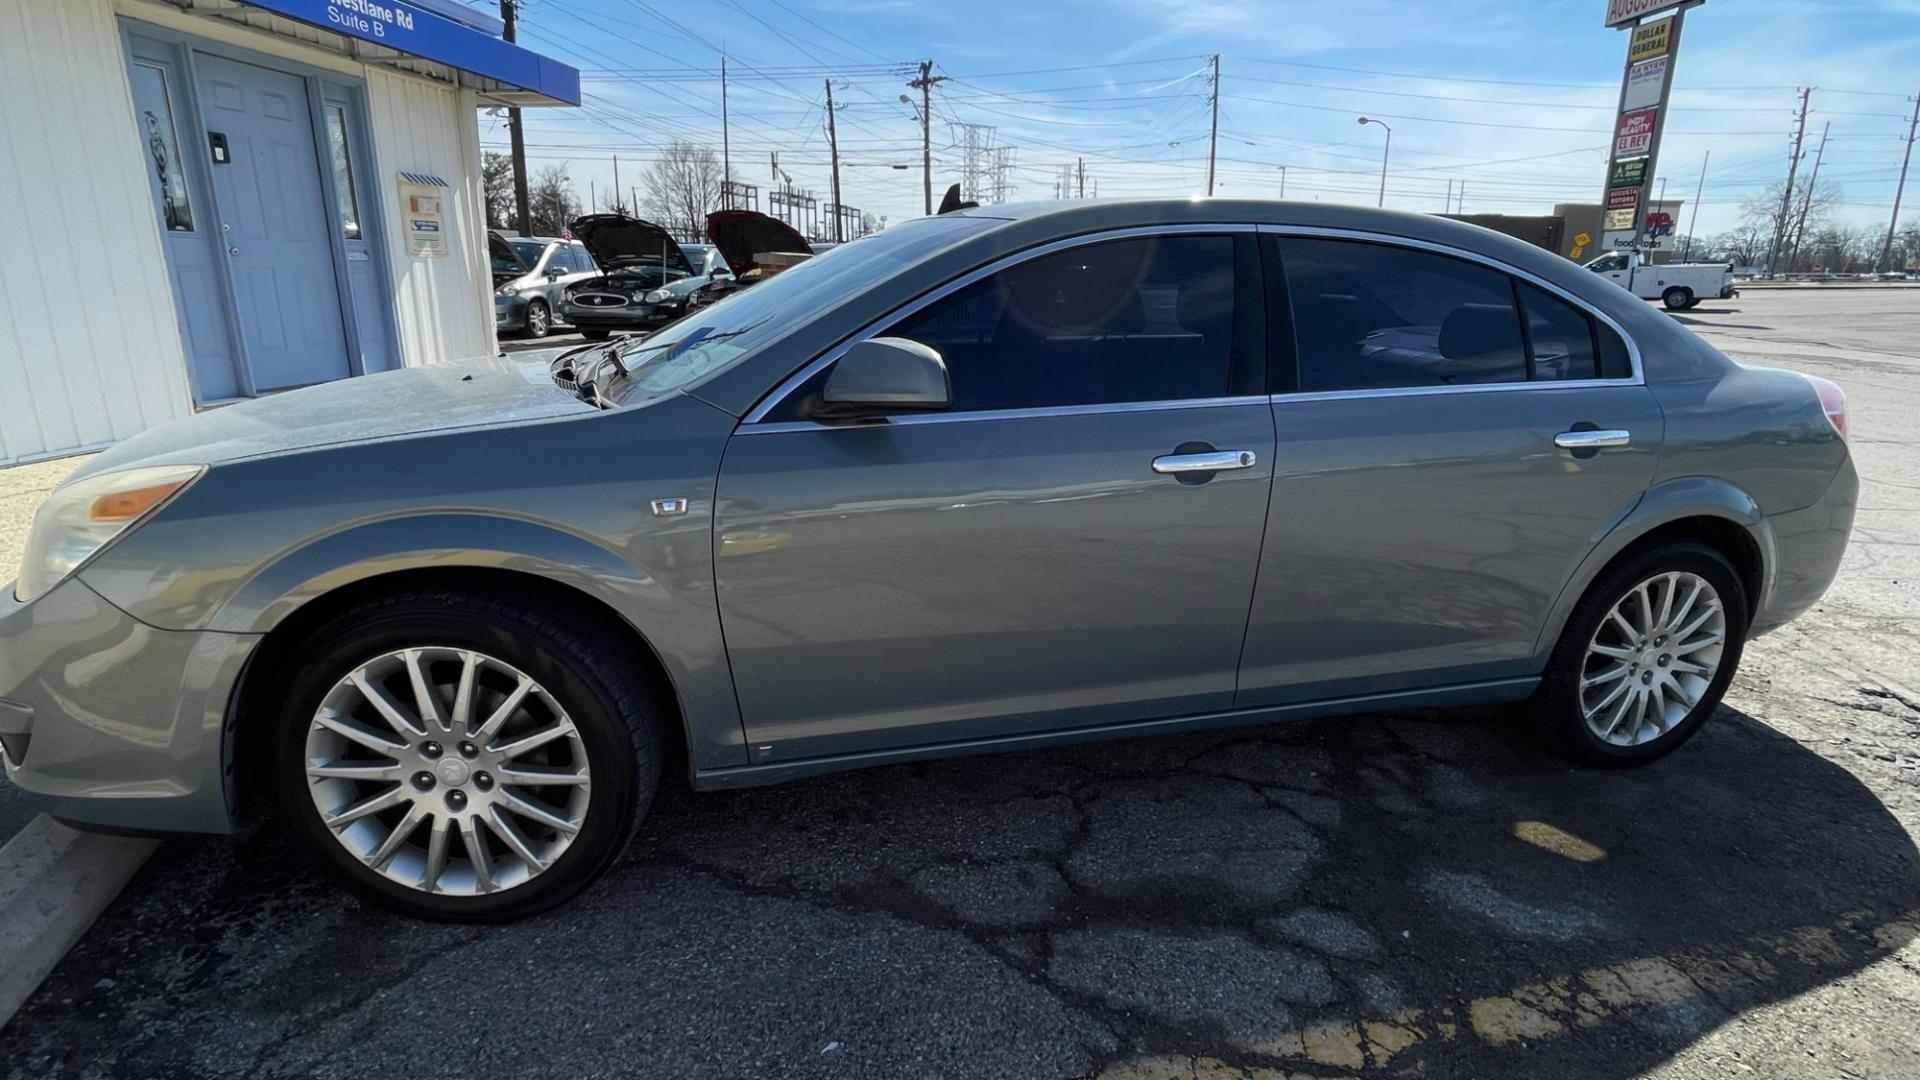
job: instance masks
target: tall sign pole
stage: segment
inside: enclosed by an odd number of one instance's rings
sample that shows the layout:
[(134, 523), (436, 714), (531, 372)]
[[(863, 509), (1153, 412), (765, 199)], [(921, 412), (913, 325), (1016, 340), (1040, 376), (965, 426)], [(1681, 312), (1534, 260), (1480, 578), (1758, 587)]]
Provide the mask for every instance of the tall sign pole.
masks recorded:
[[(1601, 246), (1603, 250), (1638, 249), (1648, 246), (1648, 217), (1654, 210), (1649, 197), (1655, 176), (1685, 15), (1705, 0), (1608, 0), (1606, 26), (1629, 31), (1629, 41), (1602, 199)], [(1671, 13), (1647, 17), (1668, 8)]]

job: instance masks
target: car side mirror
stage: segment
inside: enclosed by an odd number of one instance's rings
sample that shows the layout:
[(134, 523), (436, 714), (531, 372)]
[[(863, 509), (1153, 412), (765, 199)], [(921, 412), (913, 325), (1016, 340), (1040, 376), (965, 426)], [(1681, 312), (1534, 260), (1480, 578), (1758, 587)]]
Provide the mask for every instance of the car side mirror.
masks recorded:
[(564, 275), (567, 271), (558, 267), (551, 267), (546, 270), (546, 275), (549, 280), (555, 280)]
[(904, 411), (937, 411), (949, 408), (952, 402), (949, 373), (938, 351), (917, 342), (902, 338), (878, 337), (854, 344), (835, 364), (809, 414), (815, 418), (840, 419)]

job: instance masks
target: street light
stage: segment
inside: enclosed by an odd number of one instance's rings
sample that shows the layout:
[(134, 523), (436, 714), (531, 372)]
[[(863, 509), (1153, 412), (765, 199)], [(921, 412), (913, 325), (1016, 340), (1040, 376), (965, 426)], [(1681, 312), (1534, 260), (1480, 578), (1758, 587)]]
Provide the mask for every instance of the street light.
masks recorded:
[(1386, 141), (1383, 154), (1378, 206), (1384, 207), (1384, 197), (1386, 184), (1388, 161), (1390, 155), (1392, 128), (1383, 121), (1362, 116), (1357, 119), (1360, 125), (1375, 124), (1386, 130)]

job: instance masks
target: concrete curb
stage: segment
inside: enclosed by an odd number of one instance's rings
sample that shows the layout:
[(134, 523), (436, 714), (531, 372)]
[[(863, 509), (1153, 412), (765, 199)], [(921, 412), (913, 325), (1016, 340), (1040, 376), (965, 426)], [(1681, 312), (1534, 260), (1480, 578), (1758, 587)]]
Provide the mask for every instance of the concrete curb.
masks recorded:
[(158, 840), (109, 836), (81, 832), (60, 824), (43, 814), (35, 818), (0, 849), (0, 1026), (4, 1026), (158, 846)]

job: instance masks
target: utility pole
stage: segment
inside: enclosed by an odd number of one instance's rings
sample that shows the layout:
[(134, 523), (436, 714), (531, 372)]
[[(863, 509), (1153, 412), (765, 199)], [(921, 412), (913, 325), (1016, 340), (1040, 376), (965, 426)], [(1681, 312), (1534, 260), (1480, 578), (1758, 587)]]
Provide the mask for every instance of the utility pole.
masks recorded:
[(1212, 90), (1210, 97), (1212, 111), (1209, 144), (1209, 154), (1207, 180), (1207, 195), (1211, 197), (1214, 193), (1218, 122), (1219, 86), (1219, 53), (1214, 53), (1211, 58), (1212, 72), (1211, 82)]
[[(612, 155), (613, 183), (611, 200), (614, 204), (618, 205), (619, 172), (617, 152)], [(634, 208), (628, 207), (630, 213)]]
[(1457, 189), (1456, 202), (1456, 214), (1464, 214), (1464, 199), (1465, 183), (1462, 179)]
[(597, 204), (597, 195), (594, 181), (590, 179), (590, 198), (589, 213), (597, 213), (598, 209)]
[(923, 152), (923, 185), (924, 213), (929, 216), (933, 215), (930, 140), (930, 91), (933, 86), (947, 80), (946, 76), (932, 76), (933, 61), (929, 59), (919, 62), (919, 77), (906, 84), (911, 88), (921, 90), (921, 102), (919, 114), (922, 130)]
[(1452, 203), (1453, 187), (1454, 181), (1450, 177), (1447, 182), (1447, 189), (1446, 198), (1443, 204), (1443, 213), (1451, 213)]
[(831, 79), (825, 79), (827, 123), (830, 148), (831, 174), (833, 205), (833, 238), (836, 243), (843, 242), (842, 225), (842, 207), (839, 165), (837, 151), (837, 139), (831, 83)]
[(1879, 262), (1882, 270), (1892, 270), (1889, 264), (1893, 239), (1896, 231), (1901, 202), (1916, 133), (1916, 129), (1920, 129), (1920, 94), (1914, 98), (1915, 110), (1910, 122), (1907, 144), (1899, 179), (1896, 188), (1893, 210), (1888, 231)]
[[(529, 189), (524, 140), (520, 108), (509, 106), (508, 111), (517, 231), (522, 235), (532, 235)], [(516, 27), (515, 23), (517, 0), (500, 0), (503, 40), (510, 43), (516, 41)]]
[(1785, 238), (1786, 227), (1791, 204), (1798, 164), (1803, 152), (1803, 142), (1811, 87), (1801, 89), (1801, 103), (1798, 112), (1792, 152), (1789, 161), (1789, 170), (1768, 256), (1767, 277), (1771, 279), (1777, 276), (1777, 261), (1781, 245)]
[(1390, 155), (1392, 128), (1383, 121), (1364, 116), (1357, 119), (1359, 124), (1364, 125), (1372, 124), (1382, 127), (1386, 133), (1385, 144), (1383, 150), (1379, 191), (1377, 206), (1384, 207), (1384, 197), (1386, 189), (1388, 166)]
[(1077, 168), (1078, 174), (1077, 197), (1083, 199), (1086, 197), (1086, 178), (1084, 162), (1084, 156), (1077, 159), (1078, 163)]
[(1704, 183), (1710, 158), (1710, 150), (1704, 154), (1700, 179), (1697, 189), (1695, 202), (1690, 219), (1688, 233), (1683, 248), (1681, 262), (1686, 262), (1690, 254), (1691, 243), (1697, 224), (1697, 220), (1704, 189)]
[(728, 118), (727, 59), (723, 52), (721, 59), (721, 94), (723, 129), (723, 179), (721, 197), (722, 209), (731, 209), (730, 203), (732, 191), (730, 160), (730, 127)]
[(1284, 200), (1285, 196), (1286, 177), (1287, 167), (1283, 165), (1278, 167), (1280, 174), (1280, 181), (1278, 197)]
[(1831, 124), (1829, 121), (1824, 127), (1821, 141), (1816, 153), (1816, 161), (1802, 200), (1802, 206), (1795, 226), (1791, 251), (1788, 257), (1789, 270), (1797, 259), (1804, 238), (1804, 231), (1810, 211), (1811, 201), (1816, 192), (1818, 175), (1824, 155), (1824, 150), (1830, 131)]

